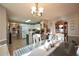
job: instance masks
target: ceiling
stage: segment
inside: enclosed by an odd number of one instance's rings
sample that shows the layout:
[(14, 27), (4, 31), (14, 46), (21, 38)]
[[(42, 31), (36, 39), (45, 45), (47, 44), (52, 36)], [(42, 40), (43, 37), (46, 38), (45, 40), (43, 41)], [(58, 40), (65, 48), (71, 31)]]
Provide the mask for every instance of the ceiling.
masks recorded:
[(65, 3), (60, 3), (62, 4), (58, 3), (57, 4), (55, 3), (39, 3), (39, 7), (43, 7), (44, 8), (44, 12), (42, 17), (36, 17), (32, 16), (31, 11), (31, 7), (35, 5), (34, 3), (1, 3), (0, 5), (6, 8), (7, 10), (8, 17), (10, 20), (17, 21), (24, 22), (29, 19), (33, 21), (30, 22), (37, 22), (41, 20), (41, 19), (45, 19), (52, 20), (57, 17), (68, 15), (74, 14), (75, 13), (79, 13), (79, 4), (76, 3), (76, 4), (71, 3), (73, 4), (69, 3), (71, 4)]

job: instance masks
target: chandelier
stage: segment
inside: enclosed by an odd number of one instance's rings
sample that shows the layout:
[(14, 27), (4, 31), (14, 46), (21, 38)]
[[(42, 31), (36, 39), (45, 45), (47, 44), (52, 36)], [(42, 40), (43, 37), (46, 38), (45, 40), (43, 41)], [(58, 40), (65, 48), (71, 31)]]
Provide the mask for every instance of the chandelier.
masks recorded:
[(33, 6), (31, 12), (33, 16), (42, 16), (44, 9), (45, 8), (39, 7), (38, 8), (38, 3), (35, 3), (35, 6)]

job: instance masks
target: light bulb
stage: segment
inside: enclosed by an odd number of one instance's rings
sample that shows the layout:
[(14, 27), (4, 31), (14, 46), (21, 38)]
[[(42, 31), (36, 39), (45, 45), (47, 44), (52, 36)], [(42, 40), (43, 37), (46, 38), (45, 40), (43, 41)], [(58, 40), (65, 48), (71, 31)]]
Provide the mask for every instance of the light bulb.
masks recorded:
[(40, 12), (43, 13), (44, 9), (45, 8), (40, 7), (39, 10), (39, 14)]
[(36, 11), (36, 7), (33, 6), (32, 9), (32, 11)]

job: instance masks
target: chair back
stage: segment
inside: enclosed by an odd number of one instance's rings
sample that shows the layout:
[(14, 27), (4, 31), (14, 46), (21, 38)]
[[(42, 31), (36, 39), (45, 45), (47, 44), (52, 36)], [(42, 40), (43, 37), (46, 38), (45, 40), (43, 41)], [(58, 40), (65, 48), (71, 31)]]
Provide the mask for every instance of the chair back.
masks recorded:
[(41, 40), (41, 35), (40, 34), (37, 34), (33, 35), (33, 42), (35, 43), (39, 43)]

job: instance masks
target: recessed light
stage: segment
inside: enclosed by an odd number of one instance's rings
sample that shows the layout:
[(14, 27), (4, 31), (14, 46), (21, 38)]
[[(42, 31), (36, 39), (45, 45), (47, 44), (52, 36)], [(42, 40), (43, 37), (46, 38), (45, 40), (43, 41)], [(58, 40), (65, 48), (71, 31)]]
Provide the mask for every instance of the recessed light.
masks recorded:
[(24, 21), (26, 22), (30, 22), (32, 20), (26, 20), (28, 21)]

